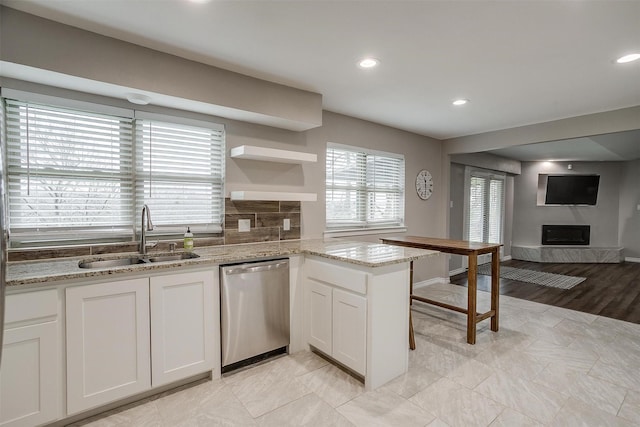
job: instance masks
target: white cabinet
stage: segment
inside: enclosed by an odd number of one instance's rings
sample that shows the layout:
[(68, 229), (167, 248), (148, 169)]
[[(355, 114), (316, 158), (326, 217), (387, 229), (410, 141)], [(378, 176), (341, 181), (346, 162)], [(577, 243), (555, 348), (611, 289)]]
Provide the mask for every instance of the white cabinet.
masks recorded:
[(214, 369), (220, 369), (219, 328), (215, 328), (215, 319), (219, 319), (218, 275), (210, 271), (175, 274), (150, 278), (151, 349), (152, 369), (152, 386), (155, 387)]
[(219, 376), (220, 364), (219, 329), (215, 326), (219, 315), (218, 278), (217, 270), (187, 272), (66, 288), (67, 342), (67, 411), (69, 415), (103, 405), (160, 386), (213, 370), (214, 376)]
[(332, 307), (333, 303), (332, 298), (332, 288), (314, 280), (309, 280), (308, 285), (309, 299), (310, 305), (308, 315), (309, 327), (309, 343), (321, 351), (328, 355), (332, 355)]
[(364, 377), (366, 390), (374, 389), (406, 372), (408, 368), (409, 284), (409, 262), (375, 267), (368, 267), (315, 256), (305, 256), (304, 266), (305, 304), (305, 334), (308, 344)]
[(366, 323), (367, 301), (365, 297), (341, 290), (337, 288), (333, 290), (333, 305), (332, 328), (333, 346), (332, 355), (335, 359), (359, 373), (365, 374), (366, 360)]
[(61, 367), (59, 347), (58, 297), (55, 289), (7, 296), (6, 303), (6, 325), (4, 335), (2, 365), (0, 372), (0, 426), (31, 426), (52, 422), (59, 418), (61, 392), (60, 383)]
[[(366, 367), (366, 323), (367, 301), (365, 296), (344, 290), (340, 285), (349, 286), (341, 280), (353, 278), (351, 274), (342, 275), (339, 267), (330, 268), (326, 265), (311, 260), (306, 263), (305, 268), (307, 279), (309, 308), (308, 317), (308, 340), (309, 344), (360, 374), (365, 375)], [(360, 282), (366, 283), (366, 275), (362, 273), (351, 285)], [(366, 290), (366, 285), (361, 288)]]
[(149, 278), (142, 278), (130, 280), (66, 288), (67, 372), (67, 409), (69, 415), (104, 404), (147, 390), (151, 387), (149, 301)]

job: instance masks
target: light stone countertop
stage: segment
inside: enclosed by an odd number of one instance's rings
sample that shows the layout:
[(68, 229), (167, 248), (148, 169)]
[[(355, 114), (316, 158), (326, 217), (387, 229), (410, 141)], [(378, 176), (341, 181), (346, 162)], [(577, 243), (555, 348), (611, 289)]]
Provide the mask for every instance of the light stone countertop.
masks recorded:
[[(8, 263), (6, 287), (13, 287), (37, 284), (50, 285), (52, 282), (105, 276), (116, 276), (120, 273), (131, 273), (169, 269), (188, 266), (223, 264), (301, 254), (313, 255), (367, 267), (378, 267), (415, 260), (440, 253), (435, 251), (388, 245), (377, 243), (333, 239), (326, 241), (319, 239), (214, 246), (193, 248), (199, 258), (152, 263), (100, 268), (79, 268), (79, 262), (135, 257), (138, 253), (126, 253), (41, 260), (37, 261), (18, 261)], [(159, 255), (151, 251), (148, 256)]]

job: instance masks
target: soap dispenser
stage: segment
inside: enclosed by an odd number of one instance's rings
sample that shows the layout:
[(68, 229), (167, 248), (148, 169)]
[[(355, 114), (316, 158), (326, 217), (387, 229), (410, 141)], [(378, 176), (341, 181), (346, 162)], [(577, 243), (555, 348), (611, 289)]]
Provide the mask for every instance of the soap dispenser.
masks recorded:
[(190, 228), (188, 226), (187, 231), (184, 235), (183, 247), (185, 252), (191, 252), (193, 249), (194, 244), (192, 231), (191, 233)]

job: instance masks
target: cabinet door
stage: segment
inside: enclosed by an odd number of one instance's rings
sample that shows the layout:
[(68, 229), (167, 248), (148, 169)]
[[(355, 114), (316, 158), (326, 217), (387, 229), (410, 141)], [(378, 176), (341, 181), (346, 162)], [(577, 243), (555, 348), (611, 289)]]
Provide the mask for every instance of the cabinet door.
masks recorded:
[(150, 364), (149, 281), (145, 278), (92, 285), (79, 286), (66, 289), (67, 373), (67, 413), (72, 414), (150, 389)]
[[(214, 328), (215, 319), (219, 319), (219, 305), (218, 276), (212, 271), (157, 276), (150, 279), (151, 325), (152, 384), (154, 387), (168, 383), (211, 370), (214, 366), (214, 342), (219, 344), (219, 331)], [(218, 361), (220, 352), (218, 349), (217, 356)]]
[(339, 289), (333, 289), (333, 351), (332, 356), (337, 360), (360, 374), (365, 375), (366, 361), (366, 321), (367, 301), (365, 297), (346, 292)]
[(59, 382), (58, 353), (58, 342), (57, 321), (49, 322), (5, 330), (2, 360), (2, 368), (0, 372), (0, 426), (32, 426), (54, 421), (59, 417), (58, 410), (60, 387)]
[(332, 288), (328, 286), (309, 279), (308, 285), (309, 299), (309, 313), (306, 315), (309, 320), (309, 344), (328, 355), (332, 355), (332, 340), (331, 336), (332, 332)]

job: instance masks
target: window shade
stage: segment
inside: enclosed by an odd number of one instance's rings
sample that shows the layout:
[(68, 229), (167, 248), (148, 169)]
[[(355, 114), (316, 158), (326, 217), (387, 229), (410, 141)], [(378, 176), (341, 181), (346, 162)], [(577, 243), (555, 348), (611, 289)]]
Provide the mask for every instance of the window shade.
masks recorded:
[(353, 147), (338, 146), (330, 144), (327, 148), (326, 161), (326, 224), (328, 228), (364, 228), (402, 225), (404, 221), (404, 157), (397, 155), (383, 154)]
[(80, 233), (86, 236), (106, 231), (130, 229), (132, 222), (133, 188), (131, 180), (132, 162), (132, 119), (77, 111), (10, 100), (5, 100), (6, 139), (7, 143), (7, 165), (10, 226), (12, 233), (34, 233), (45, 229), (52, 230), (75, 237)]
[(152, 212), (153, 223), (160, 230), (182, 230), (185, 224), (191, 226), (193, 231), (220, 231), (222, 222), (224, 162), (224, 139), (223, 130), (195, 127), (148, 120), (136, 120), (136, 131), (137, 148), (136, 157), (136, 189), (137, 211), (141, 210), (143, 204), (148, 204)]
[(469, 202), (467, 212), (468, 236), (468, 240), (487, 243), (500, 243), (502, 238), (503, 209), (504, 199), (504, 177), (489, 174), (477, 171), (472, 171), (469, 180)]

